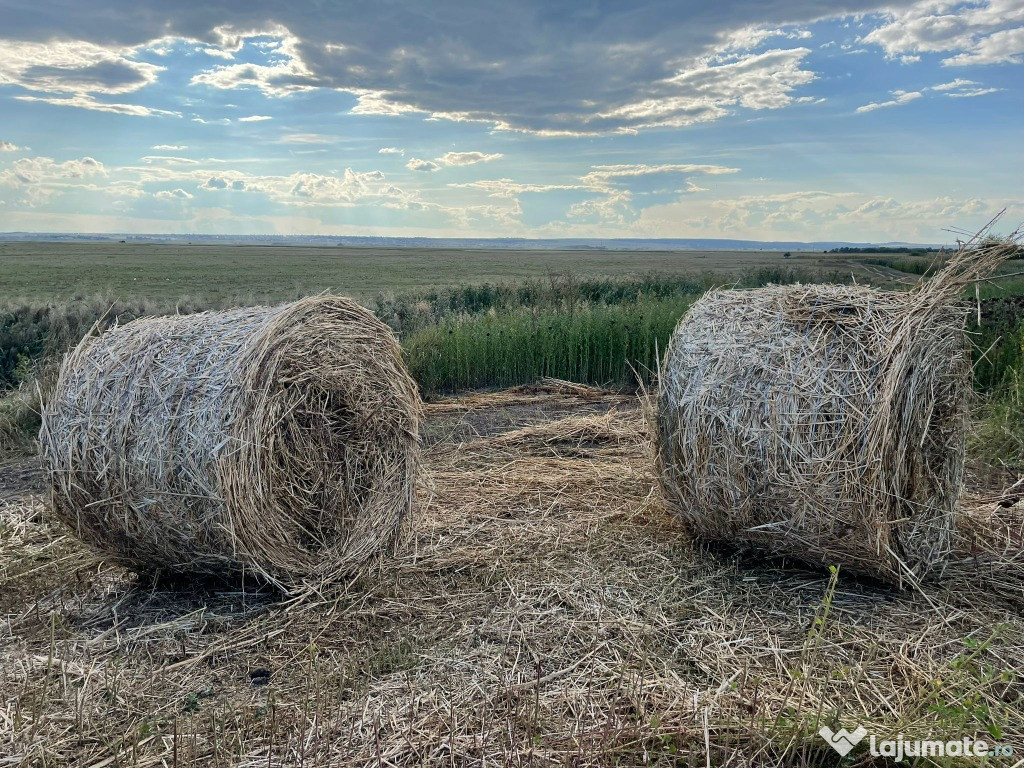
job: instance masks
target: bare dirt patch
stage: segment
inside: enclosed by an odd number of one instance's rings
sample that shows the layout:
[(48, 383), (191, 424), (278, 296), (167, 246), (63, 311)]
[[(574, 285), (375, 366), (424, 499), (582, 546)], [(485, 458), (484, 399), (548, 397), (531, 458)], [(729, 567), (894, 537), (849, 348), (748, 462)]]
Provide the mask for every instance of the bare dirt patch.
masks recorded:
[(0, 467), (0, 502), (10, 501), (31, 494), (42, 494), (45, 487), (45, 475), (40, 457), (31, 456)]

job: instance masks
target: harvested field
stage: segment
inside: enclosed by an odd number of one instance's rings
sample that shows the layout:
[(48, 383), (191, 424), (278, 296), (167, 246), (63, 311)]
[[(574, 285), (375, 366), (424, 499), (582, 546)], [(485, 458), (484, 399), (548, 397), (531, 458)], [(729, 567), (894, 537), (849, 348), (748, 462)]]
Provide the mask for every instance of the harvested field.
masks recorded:
[[(658, 497), (647, 425), (635, 401), (621, 394), (547, 384), (427, 404), (425, 467), (403, 553), (314, 599), (283, 601), (273, 594), (220, 591), (195, 584), (149, 583), (88, 553), (49, 521), (38, 496), (9, 497), (0, 511), (0, 765), (158, 766), (627, 765), (838, 765), (839, 759), (816, 733), (820, 725), (864, 727), (876, 735), (959, 739), (968, 736), (1024, 747), (1024, 582), (1020, 560), (1024, 515), (1016, 490), (979, 489), (944, 579), (911, 592), (785, 562), (692, 546)], [(842, 764), (871, 765), (864, 741)]]
[(695, 274), (711, 271), (734, 275), (747, 269), (788, 266), (857, 275), (857, 279), (892, 285), (908, 278), (905, 272), (876, 263), (883, 254), (835, 254), (801, 251), (784, 261), (780, 252), (738, 251), (527, 250), (437, 247), (333, 247), (237, 245), (0, 241), (0, 281), (9, 296), (47, 300), (108, 291), (121, 298), (178, 299), (184, 295), (208, 299), (254, 295), (261, 301), (275, 302), (343, 287), (354, 296), (371, 297), (382, 291), (401, 292), (421, 288), (426, 274), (434, 287), (515, 281), (549, 276), (552, 272), (584, 275)]

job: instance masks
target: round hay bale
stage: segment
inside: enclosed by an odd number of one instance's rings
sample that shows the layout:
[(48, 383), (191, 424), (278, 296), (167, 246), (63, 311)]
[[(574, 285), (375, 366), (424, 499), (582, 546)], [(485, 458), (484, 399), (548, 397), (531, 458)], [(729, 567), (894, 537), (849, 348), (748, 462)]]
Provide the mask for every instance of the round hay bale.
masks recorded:
[(53, 510), (84, 542), (142, 573), (165, 571), (228, 577), (250, 572), (284, 586), (331, 577), (364, 560), (392, 542), (411, 505), (418, 458), (419, 395), (391, 331), (366, 310), (348, 299), (320, 296), (284, 305), (141, 319), (85, 339), (64, 359), (53, 397), (44, 410), (40, 437), (51, 480)]
[(832, 285), (771, 286), (751, 291), (713, 290), (696, 302), (677, 326), (662, 364), (656, 414), (659, 478), (667, 503), (699, 539), (737, 542), (816, 563), (836, 564), (899, 584), (914, 583), (945, 566), (951, 547), (963, 478), (972, 378), (970, 350), (964, 329), (968, 307), (958, 300), (965, 286), (982, 279), (1018, 250), (1019, 232), (999, 240), (982, 232), (960, 247), (941, 272), (906, 292), (885, 292), (864, 287)]
[(697, 537), (714, 541), (745, 542), (787, 556), (846, 567), (896, 582), (918, 579), (944, 563), (949, 550), (963, 473), (972, 363), (964, 330), (965, 309), (951, 304), (937, 305), (920, 323), (913, 296), (858, 287), (790, 285), (746, 291), (716, 289), (697, 301), (676, 328), (664, 359), (657, 411), (659, 473), (667, 502)]

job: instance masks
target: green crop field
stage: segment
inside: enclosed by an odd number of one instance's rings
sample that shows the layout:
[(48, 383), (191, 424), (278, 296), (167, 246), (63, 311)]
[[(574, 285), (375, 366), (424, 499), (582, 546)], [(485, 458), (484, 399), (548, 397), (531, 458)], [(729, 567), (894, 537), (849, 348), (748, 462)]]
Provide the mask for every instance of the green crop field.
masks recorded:
[(515, 281), (567, 273), (582, 277), (631, 275), (657, 273), (666, 275), (716, 273), (726, 277), (756, 268), (783, 267), (849, 276), (852, 272), (860, 283), (893, 284), (900, 279), (917, 278), (878, 263), (872, 254), (795, 253), (787, 260), (782, 253), (763, 251), (695, 251), (533, 250), (254, 246), (157, 244), (0, 242), (0, 293), (5, 299), (58, 300), (101, 293), (124, 299), (176, 300), (184, 296), (216, 301), (246, 297), (274, 301), (328, 290), (362, 299), (383, 292), (401, 293), (420, 288)]
[[(678, 319), (703, 292), (718, 285), (752, 288), (772, 283), (853, 282), (895, 290), (913, 285), (934, 266), (936, 254), (774, 252), (762, 251), (678, 251), (544, 250), (194, 245), (185, 244), (0, 242), (0, 447), (26, 445), (38, 427), (36, 379), (52, 385), (55, 361), (96, 324), (124, 323), (137, 317), (278, 302), (327, 291), (355, 297), (398, 335), (409, 367), (426, 396), (471, 387), (510, 386), (550, 377), (597, 385), (628, 386), (648, 381)], [(976, 385), (983, 394), (1016, 392), (1023, 344), (1018, 297), (1024, 294), (1019, 260), (1002, 265), (1003, 276), (978, 286), (986, 315), (980, 325), (971, 312)], [(1018, 409), (995, 412), (992, 444), (1003, 446), (1002, 436)], [(1016, 393), (1004, 401), (1014, 407)]]

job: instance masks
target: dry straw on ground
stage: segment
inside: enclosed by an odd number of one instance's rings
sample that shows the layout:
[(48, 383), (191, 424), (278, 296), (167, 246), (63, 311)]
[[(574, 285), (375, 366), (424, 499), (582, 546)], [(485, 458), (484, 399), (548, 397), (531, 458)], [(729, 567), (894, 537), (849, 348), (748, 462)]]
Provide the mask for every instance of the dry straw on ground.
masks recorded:
[(674, 333), (663, 364), (657, 408), (659, 474), (668, 503), (696, 535), (707, 540), (751, 543), (777, 553), (844, 566), (898, 583), (915, 583), (947, 563), (962, 484), (971, 382), (971, 360), (964, 328), (968, 306), (957, 301), (965, 285), (986, 276), (1016, 249), (1013, 241), (973, 240), (958, 251), (940, 273), (904, 294), (840, 285), (771, 286), (753, 291), (719, 290), (708, 293), (691, 308)]
[[(908, 592), (769, 560), (716, 556), (691, 545), (657, 493), (649, 439), (641, 413), (613, 392), (597, 397), (550, 393), (546, 403), (517, 390), (427, 405), (426, 460), (408, 547), (315, 597), (281, 603), (259, 592), (153, 589), (119, 568), (86, 556), (78, 542), (52, 526), (40, 500), (28, 498), (0, 510), (0, 765), (283, 768), (569, 766), (766, 768), (840, 765), (817, 729), (863, 726), (878, 738), (986, 739), (1015, 746), (1024, 743), (1024, 580), (991, 577), (1005, 553), (1020, 549), (1023, 506), (988, 487), (976, 503), (981, 536), (958, 554), (945, 579)], [(865, 741), (841, 764), (861, 768), (875, 765)]]
[(304, 580), (327, 578), (373, 554), (392, 541), (411, 504), (417, 462), (419, 399), (392, 333), (370, 313), (347, 299), (322, 296), (283, 305), (139, 320), (84, 340), (64, 361), (54, 395), (44, 412), (41, 438), (51, 477), (54, 512), (85, 542), (137, 570), (227, 576), (246, 571), (291, 587)]

